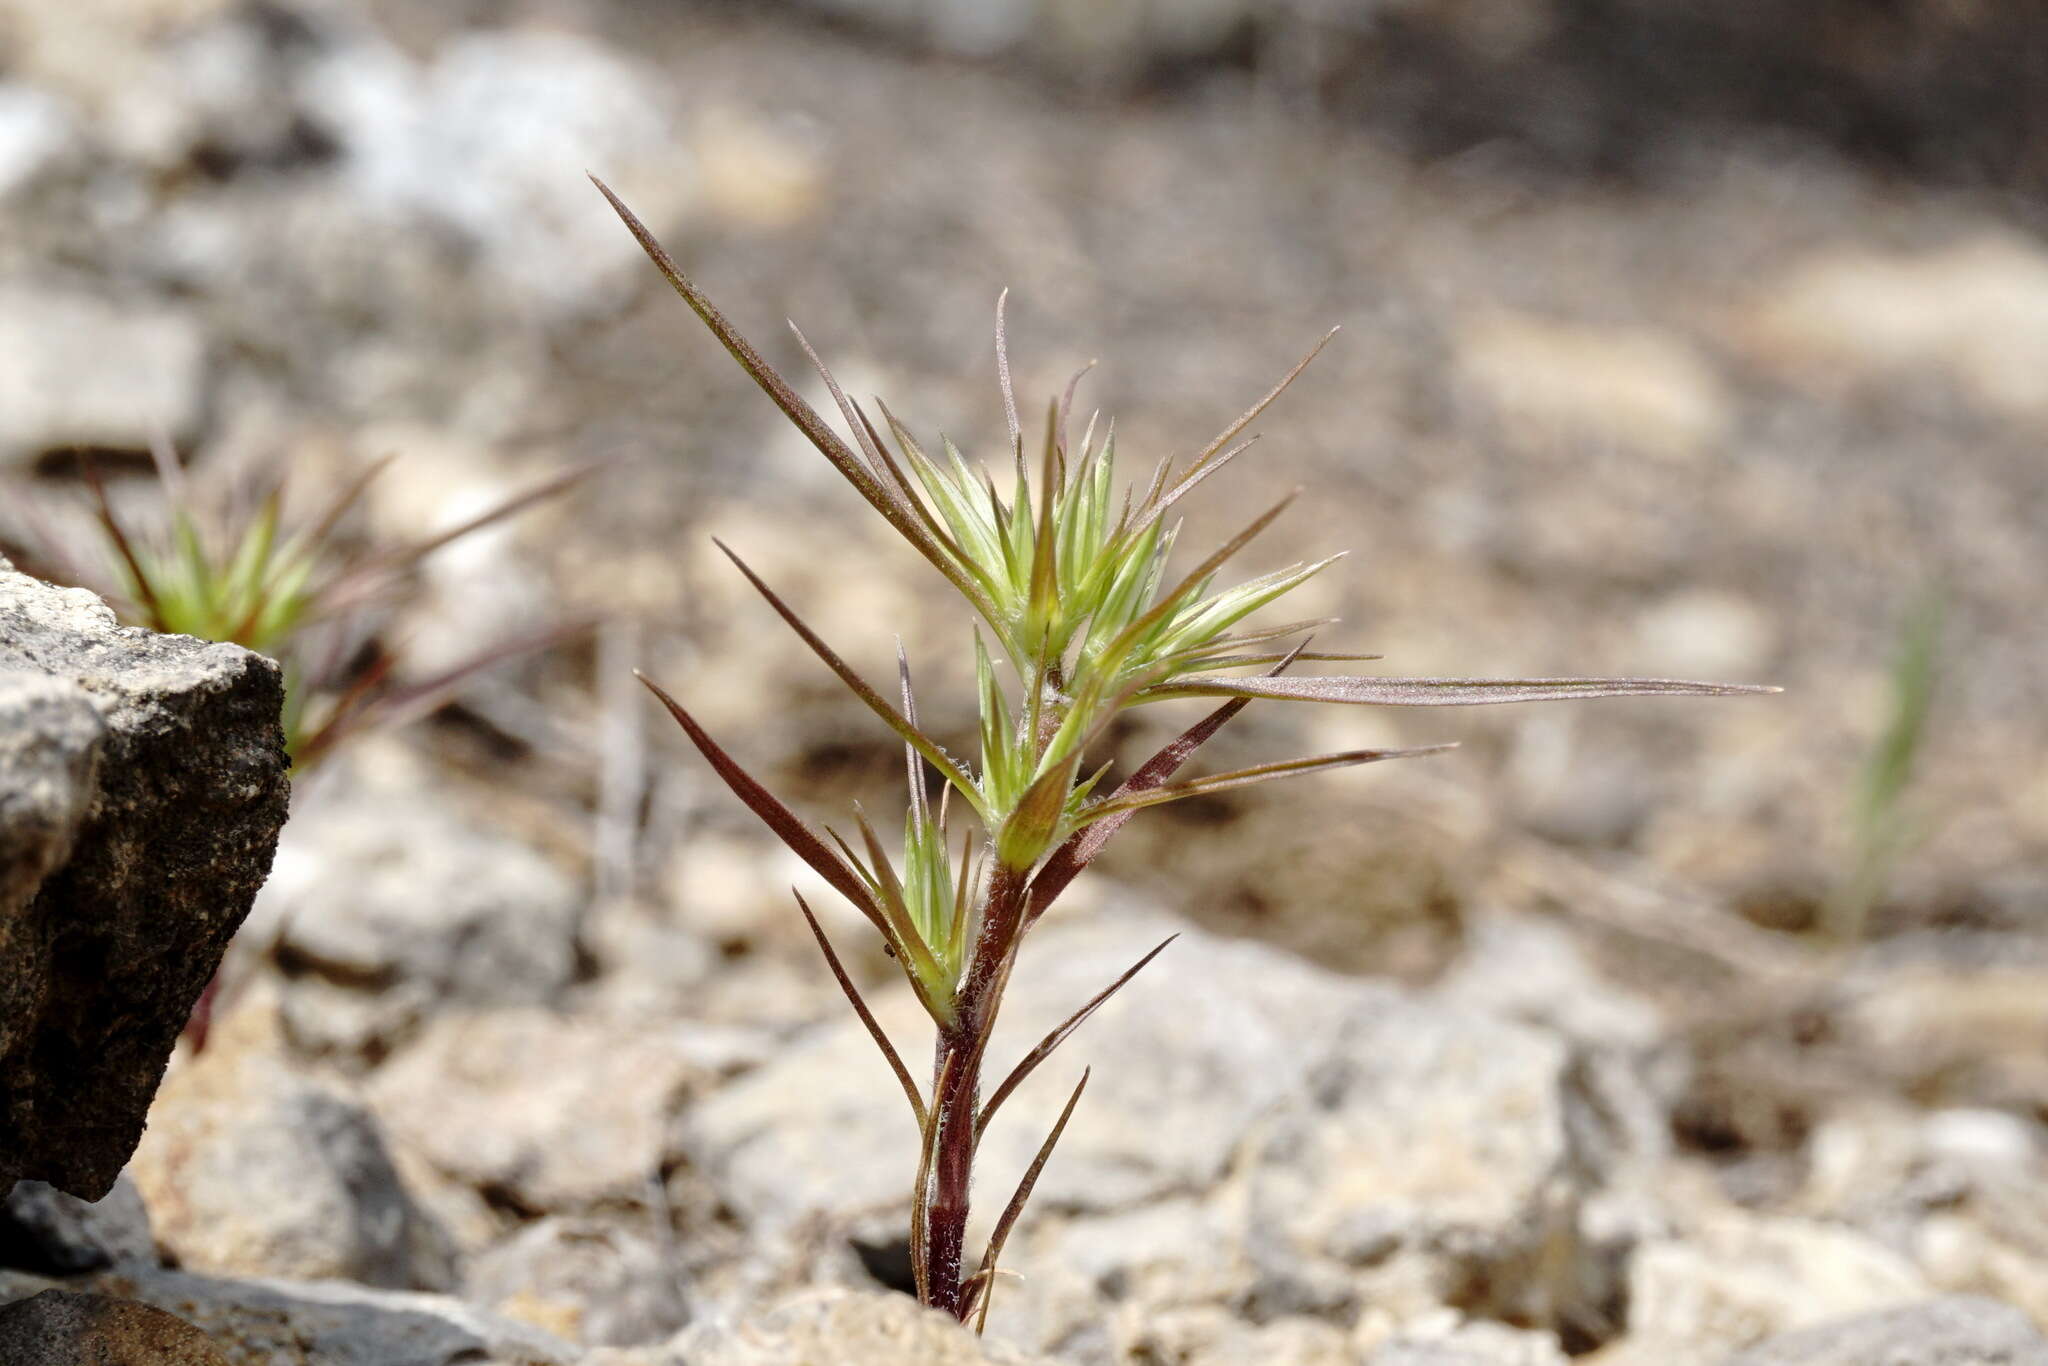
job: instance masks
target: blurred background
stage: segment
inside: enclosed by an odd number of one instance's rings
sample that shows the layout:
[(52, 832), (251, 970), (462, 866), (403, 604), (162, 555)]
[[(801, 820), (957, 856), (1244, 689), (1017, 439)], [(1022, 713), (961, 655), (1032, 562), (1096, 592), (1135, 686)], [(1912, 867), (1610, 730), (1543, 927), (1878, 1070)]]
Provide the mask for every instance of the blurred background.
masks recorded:
[[(1738, 1209), (1826, 1216), (1866, 1230), (1938, 1287), (1986, 1290), (2048, 1317), (2048, 1210), (1942, 1261), (1915, 1240), (1939, 1203), (1862, 1205), (1906, 1188), (1942, 1115), (2035, 1176), (2048, 1104), (2048, 629), (2048, 13), (2018, 0), (859, 0), (68, 0), (8, 0), (0, 32), (0, 551), (33, 568), (49, 526), (84, 508), (88, 464), (137, 507), (160, 495), (151, 442), (173, 441), (193, 473), (282, 470), (307, 504), (392, 453), (347, 531), (363, 543), (427, 535), (585, 460), (603, 463), (573, 489), (423, 562), (415, 593), (365, 627), (417, 678), (543, 623), (602, 619), (570, 642), (481, 672), (422, 724), (372, 734), (302, 781), (272, 887), (230, 964), (227, 998), (271, 1002), (292, 1067), (372, 1089), (403, 1172), (466, 1266), (540, 1219), (636, 1202), (637, 1192), (536, 1193), (409, 1141), (403, 1112), (480, 1043), (434, 1043), (445, 1010), (544, 1007), (580, 1020), (698, 1020), (710, 1076), (741, 1072), (840, 1007), (786, 896), (792, 868), (629, 680), (646, 667), (803, 813), (837, 823), (856, 797), (890, 811), (901, 754), (715, 555), (721, 535), (872, 678), (905, 638), (928, 722), (969, 749), (968, 612), (805, 445), (663, 285), (583, 175), (600, 174), (786, 374), (807, 373), (782, 319), (796, 318), (852, 394), (881, 393), (917, 434), (1000, 452), (992, 308), (1008, 287), (1010, 351), (1027, 413), (1095, 357), (1078, 407), (1112, 413), (1129, 470), (1197, 449), (1335, 323), (1345, 330), (1258, 428), (1266, 439), (1188, 514), (1199, 543), (1296, 483), (1308, 493), (1245, 569), (1350, 549), (1305, 595), (1337, 618), (1319, 646), (1380, 652), (1394, 674), (1688, 676), (1783, 684), (1779, 698), (1407, 712), (1255, 706), (1214, 748), (1216, 768), (1291, 751), (1459, 739), (1455, 755), (1189, 802), (1135, 821), (1076, 897), (1148, 902), (1211, 932), (1424, 990), (1465, 973), (1495, 936), (1534, 933), (1582, 972), (1527, 992), (1532, 1018), (1617, 992), (1649, 1021), (1628, 1045), (1655, 1062), (1659, 1149)], [(678, 1227), (734, 1227), (715, 1178), (662, 1156)], [(1601, 1313), (1539, 1322), (1579, 1352), (1617, 1340), (1629, 1320), (1608, 1298)], [(189, 1266), (252, 1267), (159, 1220), (157, 1241)], [(877, 983), (889, 968), (838, 907), (831, 923)], [(1873, 1164), (1815, 1194), (1816, 1153)], [(1124, 753), (1175, 724), (1140, 713)], [(401, 1283), (463, 1285), (464, 1272), (412, 1270)], [(694, 1267), (734, 1256), (683, 1234)]]

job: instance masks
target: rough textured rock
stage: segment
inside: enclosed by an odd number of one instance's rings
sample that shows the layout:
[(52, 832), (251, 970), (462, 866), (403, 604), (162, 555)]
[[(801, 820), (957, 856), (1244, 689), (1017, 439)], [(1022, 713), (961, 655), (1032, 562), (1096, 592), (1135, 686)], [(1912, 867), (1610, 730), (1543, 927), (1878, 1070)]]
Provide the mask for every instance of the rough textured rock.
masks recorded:
[(284, 1024), (295, 1047), (343, 1059), (376, 1059), (413, 1034), (435, 1013), (481, 1007), (549, 1003), (568, 986), (575, 972), (578, 898), (576, 886), (537, 851), (516, 839), (466, 822), (452, 798), (372, 781), (320, 806), (318, 819), (283, 843), (274, 880), (256, 913), (276, 940), (274, 954), (290, 979), (283, 1000)]
[(1729, 1359), (1725, 1366), (2048, 1366), (2048, 1343), (2025, 1315), (2012, 1307), (1981, 1298), (1957, 1296), (1823, 1324), (1788, 1333)]
[[(238, 648), (120, 627), (104, 604), (87, 592), (54, 589), (0, 564), (0, 678), (55, 678), (86, 696), (103, 727), (92, 786), (61, 867), (50, 863), (30, 899), (0, 902), (0, 1184), (32, 1176), (91, 1199), (106, 1193), (129, 1155), (174, 1042), (268, 870), (289, 795), (281, 729), (282, 685), (276, 665)], [(0, 726), (0, 791), (15, 791), (14, 764), (31, 765), (31, 824), (43, 864), (62, 841), (52, 834), (76, 810), (83, 716), (44, 685), (30, 685), (34, 709), (56, 708), (61, 724), (47, 749), (22, 744), (13, 726)], [(0, 876), (25, 883), (9, 858)]]
[(73, 1274), (128, 1263), (156, 1261), (156, 1249), (148, 1213), (136, 1185), (125, 1173), (105, 1197), (90, 1203), (39, 1181), (20, 1181), (0, 1205), (0, 1265), (51, 1274)]
[(103, 1295), (50, 1289), (0, 1308), (0, 1360), (11, 1366), (229, 1366), (228, 1359), (203, 1332), (163, 1309)]
[[(226, 1366), (568, 1366), (578, 1359), (573, 1348), (539, 1330), (487, 1313), (446, 1296), (376, 1290), (345, 1282), (285, 1282), (213, 1279), (172, 1270), (103, 1273), (83, 1285), (101, 1295), (137, 1301), (173, 1313), (213, 1339)], [(23, 1299), (53, 1287), (42, 1278), (0, 1271), (0, 1303)]]
[[(28, 673), (0, 673), (0, 834), (0, 904), (11, 915), (27, 905), (46, 877), (65, 860), (91, 801), (98, 754), (107, 729), (84, 690), (65, 679)], [(0, 1019), (24, 1019), (35, 983), (27, 973), (0, 980)]]
[(638, 1229), (612, 1221), (550, 1217), (536, 1222), (475, 1260), (470, 1266), (465, 1285), (466, 1298), (583, 1344), (631, 1346), (664, 1339), (683, 1326), (688, 1317), (681, 1279), (669, 1255), (649, 1236), (644, 1219)]
[(183, 1268), (208, 1273), (304, 1278), (343, 1278), (391, 1288), (446, 1288), (452, 1276), (445, 1236), (415, 1204), (395, 1170), (375, 1120), (363, 1106), (333, 1085), (308, 1079), (286, 1061), (277, 1044), (274, 1012), (260, 999), (236, 1011), (216, 1029), (207, 1050), (166, 1080), (129, 1169), (154, 1214), (157, 1239)]
[(940, 1313), (920, 1308), (911, 1298), (897, 1294), (834, 1292), (809, 1293), (736, 1325), (708, 1323), (685, 1331), (668, 1346), (678, 1366), (894, 1366), (914, 1362), (921, 1366), (1053, 1366), (1048, 1362), (978, 1340), (970, 1331)]

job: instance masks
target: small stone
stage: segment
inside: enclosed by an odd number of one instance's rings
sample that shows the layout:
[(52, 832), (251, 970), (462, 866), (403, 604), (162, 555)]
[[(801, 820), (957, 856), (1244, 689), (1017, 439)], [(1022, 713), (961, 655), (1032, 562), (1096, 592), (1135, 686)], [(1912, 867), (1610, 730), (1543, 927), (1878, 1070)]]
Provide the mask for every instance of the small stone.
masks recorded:
[(1867, 383), (1890, 383), (1933, 376), (1995, 414), (2038, 420), (2048, 418), (2048, 252), (2036, 241), (2007, 232), (1966, 237), (1927, 251), (1890, 253), (1849, 245), (1827, 247), (1793, 266), (1764, 289), (1748, 323), (1751, 339), (1767, 356), (1821, 389), (1838, 388), (1843, 377)]
[(1779, 1336), (1727, 1360), (1724, 1366), (2048, 1366), (2048, 1342), (2020, 1310), (1987, 1299), (1957, 1296), (1822, 1324)]
[(145, 450), (157, 437), (188, 438), (199, 428), (206, 396), (206, 348), (200, 322), (182, 307), (133, 302), (117, 306), (92, 295), (27, 284), (0, 282), (0, 464), (70, 447)]
[[(216, 1278), (154, 1269), (102, 1273), (83, 1284), (98, 1294), (143, 1303), (178, 1315), (219, 1345), (221, 1358), (200, 1358), (208, 1366), (222, 1359), (230, 1366), (446, 1366), (568, 1366), (580, 1360), (574, 1348), (549, 1334), (446, 1296), (373, 1289), (346, 1281), (288, 1282)], [(49, 1287), (38, 1279), (0, 1271), (0, 1301), (24, 1298)]]
[(132, 1262), (155, 1262), (156, 1247), (147, 1210), (133, 1180), (124, 1174), (105, 1197), (89, 1202), (38, 1181), (19, 1182), (0, 1205), (0, 1265), (51, 1274), (69, 1275)]
[(1931, 1289), (1919, 1271), (1896, 1253), (1851, 1229), (1806, 1220), (1760, 1217), (1730, 1212), (1702, 1220), (1681, 1239), (1648, 1242), (1634, 1253), (1629, 1270), (1629, 1332), (1639, 1356), (1624, 1357), (1628, 1362), (1661, 1360), (1660, 1351), (1678, 1360), (1684, 1353), (1744, 1347), (1773, 1335), (1837, 1316), (1898, 1305), (1926, 1297)]
[(206, 1050), (174, 1073), (159, 1093), (130, 1171), (155, 1217), (157, 1239), (184, 1269), (233, 1275), (347, 1279), (394, 1288), (442, 1288), (453, 1278), (445, 1236), (416, 1205), (397, 1175), (374, 1118), (359, 1103), (333, 1086), (307, 1079), (283, 1057), (271, 1011), (259, 1000), (246, 1003), (215, 1028)]
[(1497, 312), (1469, 320), (1456, 339), (1458, 370), (1463, 386), (1498, 417), (1504, 430), (1519, 440), (1564, 441), (1608, 440), (1657, 458), (1685, 459), (1710, 451), (1724, 440), (1733, 422), (1733, 403), (1719, 375), (1690, 343), (1674, 333), (1643, 327), (1601, 326)]
[(737, 1324), (708, 1323), (686, 1330), (670, 1347), (677, 1361), (692, 1366), (937, 1366), (1054, 1366), (976, 1337), (970, 1330), (940, 1312), (922, 1308), (908, 1296), (890, 1293), (829, 1291), (802, 1295)]
[(634, 1346), (665, 1338), (683, 1326), (689, 1316), (671, 1257), (647, 1234), (610, 1220), (550, 1217), (534, 1223), (471, 1262), (465, 1284), (466, 1298), (584, 1345)]
[(284, 1025), (296, 1047), (349, 1060), (374, 1059), (409, 1037), (435, 1012), (495, 1005), (545, 1004), (558, 998), (574, 977), (580, 895), (575, 885), (540, 853), (518, 840), (466, 820), (451, 797), (393, 781), (372, 780), (350, 788), (329, 788), (330, 801), (287, 833), (275, 876), (257, 912), (277, 928), (275, 955), (288, 977), (283, 1000)]
[(509, 1199), (528, 1212), (575, 1211), (604, 1203), (641, 1204), (662, 1173), (670, 1116), (686, 1094), (712, 1076), (682, 1026), (656, 1030), (534, 1010), (505, 1010), (441, 1017), (419, 1040), (380, 1069), (369, 1084), (371, 1103), (398, 1140), (446, 1175)]

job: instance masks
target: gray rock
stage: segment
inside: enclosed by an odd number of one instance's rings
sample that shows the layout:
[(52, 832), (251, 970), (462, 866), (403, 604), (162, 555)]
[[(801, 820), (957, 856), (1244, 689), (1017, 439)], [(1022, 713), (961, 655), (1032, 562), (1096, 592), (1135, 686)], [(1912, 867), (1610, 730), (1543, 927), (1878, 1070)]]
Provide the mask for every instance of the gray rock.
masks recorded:
[(631, 241), (588, 212), (588, 187), (562, 169), (587, 166), (655, 195), (655, 223), (676, 208), (679, 160), (668, 91), (660, 73), (632, 57), (571, 32), (535, 29), (468, 32), (449, 40), (422, 62), (370, 33), (340, 43), (308, 68), (298, 90), (305, 112), (339, 141), (355, 207), (406, 227), (428, 227), (473, 244), (490, 289), (557, 317), (580, 316), (633, 275), (636, 251)]
[(203, 1332), (163, 1309), (103, 1295), (51, 1289), (0, 1307), (0, 1360), (11, 1366), (192, 1366), (231, 1366), (228, 1360)]
[(644, 1201), (660, 1178), (672, 1114), (688, 1093), (714, 1074), (699, 1062), (687, 1028), (650, 1029), (530, 1009), (450, 1015), (435, 1019), (419, 1041), (378, 1070), (369, 1085), (369, 1100), (397, 1140), (442, 1173), (533, 1212), (568, 1212)]
[(309, 1080), (286, 1061), (276, 1038), (274, 1016), (259, 1000), (237, 1010), (217, 1027), (206, 1051), (173, 1073), (160, 1091), (129, 1170), (155, 1215), (157, 1240), (187, 1270), (219, 1274), (303, 1278), (342, 1278), (390, 1288), (445, 1288), (453, 1277), (446, 1237), (418, 1207), (397, 1175), (374, 1117), (351, 1097), (330, 1084)]
[(538, 1221), (474, 1260), (465, 1281), (465, 1298), (523, 1320), (549, 1326), (567, 1338), (588, 1345), (630, 1346), (665, 1339), (683, 1326), (688, 1317), (676, 1267), (649, 1233), (608, 1220), (550, 1217)]
[(158, 433), (187, 437), (199, 427), (206, 399), (206, 349), (200, 324), (189, 312), (173, 306), (132, 304), (117, 307), (91, 295), (0, 282), (0, 463), (72, 446), (144, 450)]
[(2020, 1310), (1985, 1298), (1956, 1296), (1818, 1325), (1780, 1336), (1729, 1359), (1725, 1366), (2048, 1366), (2048, 1342)]
[(907, 1296), (886, 1293), (829, 1291), (805, 1294), (739, 1324), (707, 1323), (686, 1330), (667, 1347), (674, 1366), (929, 1366), (1053, 1366), (1049, 1363), (976, 1338), (969, 1330), (939, 1312), (923, 1309)]
[[(996, 1191), (1028, 1164), (1081, 1068), (1093, 1064), (1095, 1078), (1037, 1187), (1039, 1207), (1108, 1211), (1215, 1183), (1254, 1120), (1305, 1085), (1310, 1070), (1358, 998), (1390, 996), (1383, 988), (1347, 980), (1264, 946), (1209, 937), (1142, 908), (1119, 904), (1114, 913), (1048, 925), (1025, 950), (990, 1049), (990, 1084), (1042, 1037), (1167, 935), (1182, 930), (1182, 937), (1103, 1007), (1007, 1105), (990, 1129), (981, 1156)], [(906, 1205), (917, 1140), (902, 1099), (867, 1035), (850, 1017), (821, 1029), (768, 1065), (722, 1088), (685, 1115), (682, 1142), (742, 1216), (759, 1227), (781, 1229), (817, 1212), (843, 1219), (876, 1206)], [(905, 990), (872, 993), (870, 1002), (907, 1059), (929, 1058), (929, 1025)]]
[[(289, 795), (281, 727), (282, 685), (276, 665), (242, 649), (120, 627), (107, 607), (88, 592), (52, 588), (0, 566), (0, 718), (7, 718), (9, 696), (54, 727), (44, 732), (0, 723), (0, 792), (29, 794), (0, 808), (6, 900), (0, 900), (0, 1188), (25, 1175), (91, 1199), (106, 1194), (135, 1145), (149, 1103), (175, 1041), (268, 870)], [(95, 767), (88, 768), (90, 726), (70, 696), (45, 679), (76, 687), (103, 726)], [(78, 802), (87, 772), (94, 776), (82, 811)], [(20, 844), (11, 830), (18, 816), (25, 822)]]
[(156, 1248), (147, 1209), (134, 1182), (125, 1173), (106, 1196), (92, 1203), (37, 1181), (20, 1182), (0, 1205), (0, 1265), (55, 1274), (74, 1274), (119, 1264), (156, 1261)]
[[(1365, 1297), (1402, 1315), (1435, 1303), (1460, 1303), (1502, 1317), (1536, 1308), (1523, 1298), (1542, 1295), (1543, 1267), (1571, 1248), (1572, 1138), (1568, 1117), (1571, 1052), (1558, 1037), (1488, 1015), (1407, 995), (1360, 991), (1339, 1027), (1323, 1035), (1309, 1080), (1283, 1098), (1247, 1148), (1248, 1229), (1263, 1260), (1284, 1275), (1292, 1265), (1321, 1271), (1326, 1278), (1352, 1270)], [(1471, 1303), (1474, 1287), (1484, 1287), (1484, 1304)]]
[(283, 999), (284, 1023), (294, 1045), (309, 1052), (375, 1059), (411, 1036), (436, 1012), (488, 1006), (546, 1004), (558, 998), (574, 977), (580, 896), (573, 882), (527, 844), (465, 821), (453, 799), (414, 789), (372, 783), (352, 790), (330, 789), (314, 820), (288, 835), (258, 913), (275, 934), (275, 955), (290, 979)]
[[(25, 907), (46, 877), (69, 856), (75, 834), (90, 805), (99, 750), (107, 727), (82, 688), (64, 679), (29, 673), (0, 673), (0, 834), (0, 907)], [(0, 1019), (22, 1019), (28, 1008), (14, 996), (31, 988), (29, 980), (0, 981)]]
[[(219, 1279), (165, 1270), (102, 1273), (83, 1284), (98, 1294), (135, 1301), (175, 1313), (217, 1343), (230, 1366), (496, 1366), (569, 1366), (578, 1359), (574, 1348), (537, 1329), (493, 1315), (446, 1296), (376, 1290), (346, 1282), (280, 1282)], [(23, 1299), (51, 1287), (43, 1279), (0, 1271), (0, 1303)]]
[(70, 151), (76, 139), (75, 121), (64, 102), (49, 92), (22, 83), (0, 82), (0, 201), (34, 182), (43, 172)]
[(1841, 1316), (1878, 1311), (1924, 1299), (1934, 1291), (1918, 1268), (1898, 1252), (1849, 1227), (1815, 1220), (1759, 1216), (1731, 1209), (1691, 1216), (1677, 1236), (1646, 1240), (1627, 1259), (1628, 1341), (1616, 1357), (1629, 1366), (1716, 1359), (1723, 1353)]

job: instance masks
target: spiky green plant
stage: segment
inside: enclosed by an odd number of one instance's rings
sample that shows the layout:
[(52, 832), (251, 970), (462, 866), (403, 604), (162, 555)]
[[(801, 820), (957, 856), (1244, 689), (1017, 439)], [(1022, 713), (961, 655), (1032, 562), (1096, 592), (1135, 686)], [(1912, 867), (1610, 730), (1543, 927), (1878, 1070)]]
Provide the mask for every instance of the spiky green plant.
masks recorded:
[(1904, 800), (1923, 748), (1936, 687), (1944, 603), (1940, 590), (1929, 588), (1908, 606), (1898, 631), (1889, 678), (1889, 702), (1884, 729), (1871, 746), (1854, 793), (1849, 822), (1852, 848), (1849, 866), (1822, 908), (1822, 930), (1839, 945), (1853, 945), (1863, 940), (1872, 907), (1882, 898), (1896, 863), (1922, 833), (1919, 819)]
[(395, 656), (359, 629), (364, 614), (394, 605), (420, 561), (445, 546), (563, 491), (586, 472), (582, 467), (557, 476), (429, 538), (393, 546), (363, 547), (343, 541), (337, 531), (391, 459), (378, 460), (328, 500), (318, 515), (300, 525), (289, 521), (283, 471), (258, 474), (251, 481), (206, 483), (189, 475), (167, 444), (152, 449), (163, 505), (161, 518), (143, 522), (117, 512), (95, 467), (86, 466), (98, 539), (83, 550), (74, 549), (48, 515), (34, 514), (33, 566), (49, 577), (90, 588), (108, 600), (125, 623), (239, 645), (277, 659), (286, 673), (284, 731), (295, 772), (307, 770), (352, 736), (431, 711), (477, 671), (561, 638), (575, 627), (562, 625), (498, 643), (425, 679), (394, 683)]
[[(788, 846), (875, 926), (937, 1031), (931, 1080), (922, 1090), (860, 996), (807, 903), (797, 902), (834, 976), (900, 1083), (921, 1136), (908, 1245), (920, 1301), (982, 1327), (1001, 1250), (1089, 1078), (1085, 1072), (1004, 1210), (974, 1270), (966, 1270), (964, 1243), (976, 1146), (997, 1110), (1088, 1016), (1166, 946), (1158, 946), (1038, 1044), (983, 1096), (984, 1055), (1021, 942), (1063, 890), (1137, 810), (1189, 797), (1324, 769), (1440, 752), (1452, 746), (1346, 750), (1176, 781), (1193, 753), (1254, 698), (1418, 706), (1643, 695), (1724, 695), (1775, 690), (1659, 679), (1466, 679), (1283, 675), (1296, 662), (1372, 658), (1310, 653), (1303, 638), (1319, 621), (1247, 626), (1245, 621), (1330, 565), (1334, 556), (1228, 586), (1218, 577), (1228, 561), (1282, 512), (1284, 497), (1188, 571), (1173, 572), (1177, 504), (1246, 449), (1239, 436), (1309, 363), (1323, 343), (1185, 465), (1162, 459), (1141, 487), (1118, 485), (1114, 433), (1091, 419), (1077, 446), (1067, 438), (1074, 383), (1051, 404), (1032, 479), (1009, 372), (1000, 301), (995, 344), (1009, 438), (1010, 492), (946, 441), (931, 455), (878, 399), (889, 441), (797, 335), (852, 433), (850, 446), (790, 386), (685, 275), (629, 209), (600, 181), (597, 185), (666, 279), (756, 382), (862, 496), (949, 581), (980, 617), (974, 647), (980, 699), (979, 763), (956, 757), (918, 723), (908, 664), (899, 649), (896, 700), (869, 685), (729, 549), (719, 546), (808, 647), (905, 744), (908, 785), (900, 870), (864, 813), (855, 808), (858, 847), (829, 830), (821, 837), (761, 785), (665, 690), (643, 678), (724, 782)], [(1095, 753), (1113, 719), (1131, 708), (1192, 697), (1221, 704), (1110, 788)], [(927, 767), (944, 779), (936, 810), (926, 794)], [(953, 807), (967, 810), (954, 852)]]

